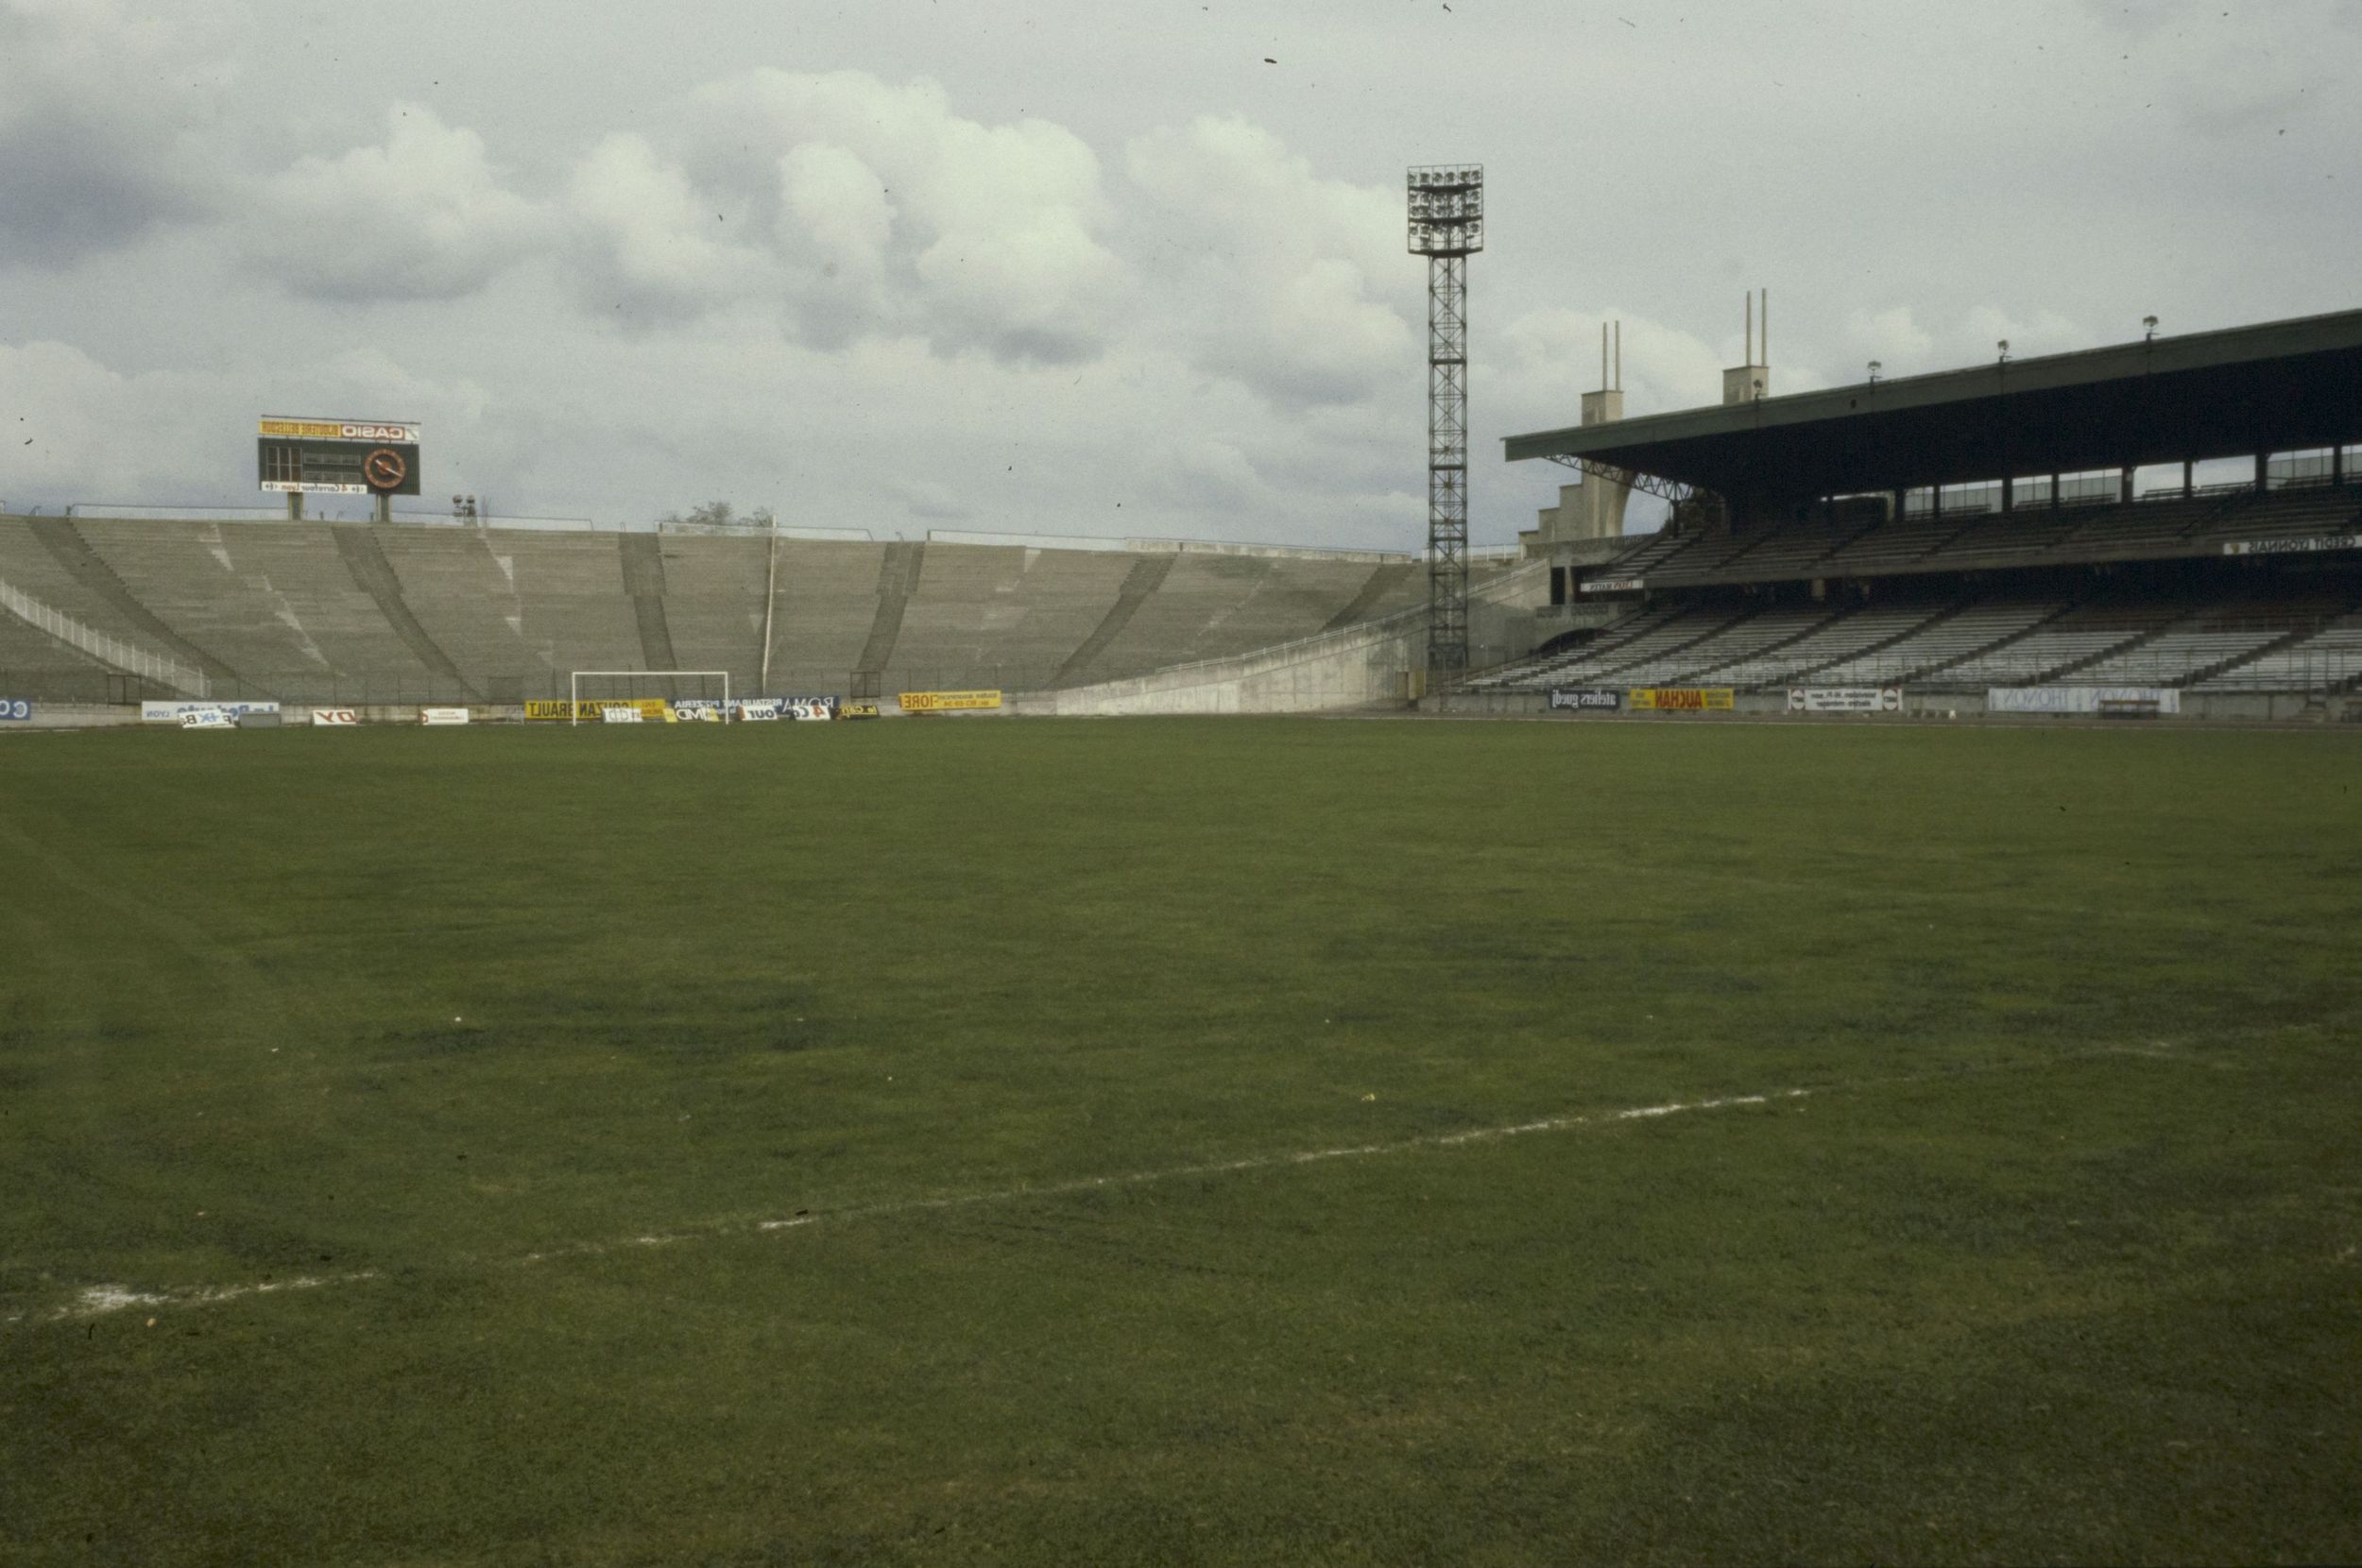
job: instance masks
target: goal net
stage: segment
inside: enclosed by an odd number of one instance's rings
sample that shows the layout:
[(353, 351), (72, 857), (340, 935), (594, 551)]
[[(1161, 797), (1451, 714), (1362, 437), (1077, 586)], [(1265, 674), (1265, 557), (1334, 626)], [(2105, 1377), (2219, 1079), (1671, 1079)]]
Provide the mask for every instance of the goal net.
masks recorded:
[(724, 671), (574, 671), (570, 680), (570, 719), (573, 724), (606, 721), (612, 709), (616, 715), (662, 721), (668, 707), (684, 715), (710, 713), (718, 719), (727, 717), (730, 701), (729, 674)]

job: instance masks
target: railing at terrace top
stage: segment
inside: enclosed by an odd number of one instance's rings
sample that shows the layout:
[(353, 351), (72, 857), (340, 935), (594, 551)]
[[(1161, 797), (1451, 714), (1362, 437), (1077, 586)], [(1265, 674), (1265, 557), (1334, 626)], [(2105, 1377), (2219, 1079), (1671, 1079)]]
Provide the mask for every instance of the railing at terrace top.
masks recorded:
[(0, 579), (0, 607), (18, 620), (112, 668), (114, 672), (152, 682), (191, 696), (209, 696), (207, 676), (201, 672), (190, 670), (171, 659), (133, 646), (94, 629)]

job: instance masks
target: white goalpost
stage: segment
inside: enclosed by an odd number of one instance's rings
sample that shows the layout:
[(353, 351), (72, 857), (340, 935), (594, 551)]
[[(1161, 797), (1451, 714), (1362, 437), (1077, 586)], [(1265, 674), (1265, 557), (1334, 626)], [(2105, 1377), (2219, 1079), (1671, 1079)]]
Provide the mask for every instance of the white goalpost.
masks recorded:
[(581, 686), (584, 680), (617, 680), (628, 682), (691, 679), (700, 680), (719, 679), (722, 707), (726, 716), (729, 710), (730, 696), (729, 676), (727, 671), (706, 670), (682, 670), (661, 671), (634, 670), (630, 671), (575, 671), (571, 673), (569, 724), (578, 724), (581, 721), (583, 707)]

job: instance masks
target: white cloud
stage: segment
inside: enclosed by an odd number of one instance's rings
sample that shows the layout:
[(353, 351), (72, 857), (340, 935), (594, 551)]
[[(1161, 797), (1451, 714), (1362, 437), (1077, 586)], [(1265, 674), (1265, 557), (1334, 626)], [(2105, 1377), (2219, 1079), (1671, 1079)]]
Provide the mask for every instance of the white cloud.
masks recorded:
[(695, 188), (679, 165), (664, 161), (646, 138), (635, 133), (617, 133), (605, 138), (574, 170), (566, 200), (583, 243), (578, 252), (587, 265), (589, 300), (596, 308), (610, 308), (629, 325), (680, 320), (754, 296), (776, 296), (779, 283), (774, 257), (765, 247), (731, 239), (727, 215)]
[(1865, 373), (1868, 361), (1878, 361), (1885, 374), (1902, 374), (1926, 366), (1936, 341), (1917, 321), (1908, 305), (1896, 305), (1876, 312), (1856, 309), (1846, 318), (1845, 338), (1849, 346), (1864, 358)]
[(388, 136), (385, 145), (354, 148), (339, 158), (306, 157), (262, 184), (246, 241), (251, 261), (296, 291), (330, 299), (450, 298), (478, 290), (498, 271), (545, 244), (550, 224), (543, 211), (505, 188), (487, 159), (483, 140), (471, 129), (448, 127), (423, 104), (397, 103), (388, 112)]
[[(994, 127), (953, 114), (942, 87), (923, 78), (896, 87), (860, 71), (813, 75), (762, 68), (712, 84), (695, 94), (688, 158), (656, 205), (684, 213), (697, 202), (745, 219), (748, 232), (768, 234), (761, 266), (729, 269), (726, 286), (675, 290), (685, 303), (754, 294), (787, 307), (788, 327), (799, 340), (831, 349), (866, 335), (924, 335), (944, 352), (976, 349), (1009, 360), (1067, 365), (1100, 353), (1121, 315), (1126, 271), (1102, 239), (1110, 215), (1093, 152), (1067, 129), (1038, 119)], [(672, 222), (678, 239), (695, 219)]]
[(225, 182), (218, 151), (199, 135), (211, 94), (226, 87), (231, 73), (181, 23), (128, 14), (112, 0), (0, 0), (0, 258), (54, 264), (128, 242), (161, 221), (199, 215), (216, 207)]
[(1206, 116), (1180, 129), (1163, 128), (1130, 142), (1125, 168), (1145, 207), (1140, 240), (1154, 289), (1175, 316), (1172, 326), (1203, 368), (1241, 381), (1279, 403), (1295, 406), (1357, 401), (1415, 370), (1415, 335), (1403, 309), (1416, 274), (1401, 251), (1404, 220), (1399, 194), (1321, 179), (1272, 133), (1242, 119)]
[(36, 340), (23, 345), (0, 344), (0, 443), (5, 443), (7, 501), (14, 508), (41, 496), (116, 501), (184, 500), (221, 461), (222, 441), (215, 428), (222, 390), (214, 377), (183, 372), (117, 373), (70, 344)]

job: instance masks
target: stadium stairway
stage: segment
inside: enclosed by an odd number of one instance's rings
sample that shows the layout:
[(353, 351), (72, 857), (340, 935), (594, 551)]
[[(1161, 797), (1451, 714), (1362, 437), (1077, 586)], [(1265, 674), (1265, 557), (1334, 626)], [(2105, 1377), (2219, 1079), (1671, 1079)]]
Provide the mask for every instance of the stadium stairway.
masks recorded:
[(1091, 667), (1125, 629), (1145, 602), (1161, 588), (1179, 557), (1170, 554), (1143, 557), (1132, 563), (1114, 603), (1082, 643), (1064, 660), (1048, 684), (1053, 690), (1078, 685), (1092, 677)]
[[(644, 670), (654, 671), (680, 669), (674, 647), (665, 605), (665, 577), (659, 536), (647, 534), (620, 534), (617, 537), (625, 590), (631, 597)], [(674, 699), (681, 695), (674, 682), (667, 682), (661, 690), (651, 690), (653, 694)]]
[(479, 700), (484, 696), (421, 625), (410, 606), (373, 527), (366, 524), (325, 524), (331, 531), (337, 551), (356, 585), (368, 594), (417, 662), (433, 676)]
[(1418, 568), (1417, 562), (1383, 564), (1374, 568), (1357, 593), (1319, 629), (1323, 632), (1335, 631), (1371, 618), (1378, 612), (1378, 606), (1402, 589)]
[(73, 520), (61, 518), (29, 519), (29, 530), (60, 570), (93, 600), (110, 611), (114, 624), (101, 624), (94, 628), (137, 645), (144, 644), (204, 673), (212, 681), (241, 682), (240, 673), (207, 650), (185, 639), (156, 615), (92, 546)]
[[(2231, 690), (2273, 689), (2300, 673), (2307, 657), (2333, 656), (2350, 658), (2362, 670), (2362, 597), (2347, 596), (2341, 609), (2319, 617), (2307, 624), (2295, 624), (2271, 639), (2204, 666), (2193, 668), (2177, 683), (2186, 688)], [(2351, 687), (2350, 680), (2334, 684)]]
[(875, 695), (881, 689), (880, 682), (893, 656), (911, 596), (918, 583), (924, 563), (925, 542), (898, 542), (885, 547), (879, 570), (876, 606), (869, 634), (855, 668), (855, 695)]

